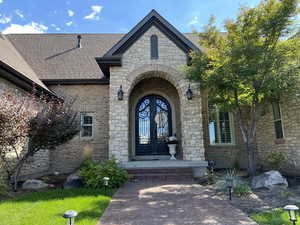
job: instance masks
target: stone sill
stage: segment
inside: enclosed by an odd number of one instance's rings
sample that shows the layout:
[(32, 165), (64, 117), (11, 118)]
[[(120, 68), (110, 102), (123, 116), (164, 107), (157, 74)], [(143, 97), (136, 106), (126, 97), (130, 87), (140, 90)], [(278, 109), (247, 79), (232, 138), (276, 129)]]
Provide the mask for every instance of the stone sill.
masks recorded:
[(277, 144), (285, 144), (285, 139), (281, 138), (283, 139), (278, 139), (274, 140), (274, 143)]

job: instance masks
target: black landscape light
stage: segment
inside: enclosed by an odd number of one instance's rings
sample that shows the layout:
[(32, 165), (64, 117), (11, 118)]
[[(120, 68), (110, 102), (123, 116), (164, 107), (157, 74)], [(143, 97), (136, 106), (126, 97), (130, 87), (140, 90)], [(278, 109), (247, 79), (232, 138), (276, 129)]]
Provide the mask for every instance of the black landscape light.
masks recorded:
[(65, 219), (68, 219), (67, 224), (68, 225), (75, 225), (75, 217), (79, 214), (75, 211), (73, 210), (69, 210), (65, 212), (63, 216)]
[(103, 177), (103, 182), (105, 190), (105, 195), (107, 195), (107, 190), (109, 183), (110, 178), (108, 177)]
[(296, 225), (297, 219), (297, 211), (300, 209), (295, 205), (286, 205), (284, 208), (284, 210), (288, 211), (290, 219), (290, 221), (294, 224), (292, 225)]
[(226, 177), (226, 184), (228, 188), (229, 196), (229, 200), (232, 200), (232, 192), (234, 179), (232, 177), (228, 177), (227, 179)]

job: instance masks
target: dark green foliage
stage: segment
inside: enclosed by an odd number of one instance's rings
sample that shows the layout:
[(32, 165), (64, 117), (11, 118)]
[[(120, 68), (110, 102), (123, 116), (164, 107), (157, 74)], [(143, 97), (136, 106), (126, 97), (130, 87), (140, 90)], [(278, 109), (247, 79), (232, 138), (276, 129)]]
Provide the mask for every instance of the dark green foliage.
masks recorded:
[(239, 197), (246, 196), (252, 193), (251, 188), (250, 189), (249, 185), (245, 184), (238, 184), (235, 188), (234, 186), (233, 192), (235, 195)]
[(99, 163), (96, 163), (90, 160), (85, 161), (80, 168), (79, 173), (82, 178), (83, 178), (86, 185), (91, 188), (102, 188), (104, 187), (103, 178), (106, 177), (110, 178), (109, 184), (109, 188), (117, 188), (124, 184), (127, 181), (128, 177), (127, 171), (119, 167), (115, 159), (111, 159), (113, 160), (106, 160)]
[(268, 165), (271, 169), (276, 170), (280, 170), (287, 165), (287, 158), (285, 154), (281, 152), (271, 152), (267, 154), (266, 161)]

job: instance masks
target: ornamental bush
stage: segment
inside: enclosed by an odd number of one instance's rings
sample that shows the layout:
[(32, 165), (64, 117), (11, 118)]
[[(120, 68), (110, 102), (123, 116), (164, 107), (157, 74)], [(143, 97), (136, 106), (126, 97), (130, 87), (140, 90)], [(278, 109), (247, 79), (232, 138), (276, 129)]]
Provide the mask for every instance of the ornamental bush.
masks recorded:
[(115, 159), (111, 159), (96, 163), (91, 160), (86, 160), (81, 166), (79, 170), (79, 174), (83, 179), (84, 181), (86, 186), (92, 188), (100, 188), (104, 187), (103, 179), (104, 177), (108, 177), (110, 179), (108, 185), (109, 188), (118, 188), (126, 182), (128, 178), (128, 174), (127, 171), (119, 167)]

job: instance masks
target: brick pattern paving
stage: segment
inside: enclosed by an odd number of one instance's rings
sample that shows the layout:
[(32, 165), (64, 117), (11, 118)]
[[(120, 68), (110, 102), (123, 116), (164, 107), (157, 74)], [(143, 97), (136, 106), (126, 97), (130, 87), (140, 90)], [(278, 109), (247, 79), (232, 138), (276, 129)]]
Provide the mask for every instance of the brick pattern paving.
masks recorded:
[(231, 205), (227, 200), (223, 200), (212, 192), (204, 187), (197, 184), (176, 182), (176, 184), (169, 182), (145, 182), (128, 183), (116, 193), (111, 203), (103, 215), (98, 225), (195, 225), (246, 225), (258, 225), (245, 214)]

